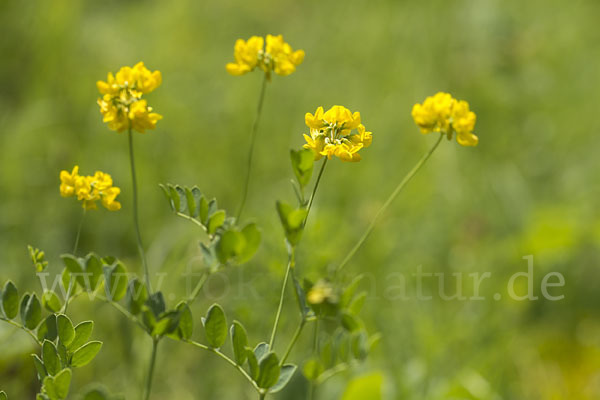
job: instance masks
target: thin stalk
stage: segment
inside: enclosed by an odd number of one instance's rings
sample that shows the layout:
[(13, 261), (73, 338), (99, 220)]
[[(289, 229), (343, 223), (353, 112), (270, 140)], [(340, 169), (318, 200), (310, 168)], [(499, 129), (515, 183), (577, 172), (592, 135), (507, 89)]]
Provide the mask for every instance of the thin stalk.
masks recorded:
[[(319, 321), (318, 316), (315, 322), (315, 326), (313, 340), (313, 356), (318, 353), (318, 341), (319, 325)], [(314, 400), (316, 395), (316, 385), (314, 381), (310, 379), (309, 383), (308, 394), (307, 398), (309, 399), (307, 400)]]
[(74, 245), (73, 251), (73, 255), (76, 255), (80, 238), (80, 236), (82, 229), (83, 223), (86, 213), (85, 207), (83, 210), (83, 213), (80, 219)]
[(283, 357), (280, 362), (280, 366), (283, 366), (285, 362), (289, 356), (299, 337), (306, 323), (306, 319), (303, 318), (300, 323), (293, 336), (285, 352)]
[(316, 180), (313, 190), (309, 199), (309, 202), (307, 208), (307, 213), (303, 223), (303, 226), (305, 226), (316, 194), (316, 192), (318, 188), (326, 165), (328, 160), (328, 158), (324, 158), (324, 161), (323, 161)]
[(251, 135), (251, 140), (248, 155), (246, 174), (243, 193), (242, 196), (242, 200), (238, 210), (236, 219), (239, 220), (243, 211), (246, 201), (249, 188), (249, 184), (250, 180), (254, 149), (258, 130), (259, 122), (262, 111), (266, 89), (268, 81), (267, 75), (265, 73), (263, 80), (259, 97), (257, 108), (257, 110), (252, 128)]
[(153, 337), (153, 344), (151, 358), (148, 375), (145, 390), (144, 400), (149, 400), (150, 396), (152, 386), (154, 371), (156, 360), (159, 339)]
[(199, 281), (195, 287), (191, 295), (188, 299), (188, 303), (190, 304), (194, 302), (198, 295), (199, 295), (200, 291), (206, 282), (209, 276), (210, 276), (210, 272), (206, 271), (201, 277)]
[(22, 330), (27, 333), (34, 339), (37, 344), (41, 346), (42, 344), (38, 339), (34, 332), (29, 329), (23, 325), (22, 325), (17, 322), (8, 319), (0, 316), (0, 320), (4, 321)]
[(281, 290), (278, 308), (269, 343), (269, 350), (272, 351), (273, 346), (275, 339), (283, 306), (285, 291), (289, 279), (290, 271), (294, 268), (295, 264), (295, 247), (291, 246), (285, 275)]
[(363, 234), (355, 245), (346, 256), (336, 269), (338, 273), (349, 261), (355, 254), (371, 233), (380, 217), (395, 199), (405, 186), (428, 160), (438, 146), (444, 136), (442, 133), (440, 136), (432, 147), (405, 176), (391, 194), (386, 201), (378, 211)]
[(243, 368), (239, 365), (233, 360), (219, 350), (215, 349), (194, 341), (189, 340), (188, 343), (197, 347), (204, 350), (211, 352), (215, 354), (227, 362), (240, 372), (252, 385), (259, 393), (262, 393), (262, 389), (258, 387), (256, 383)]
[(137, 182), (135, 164), (134, 156), (133, 137), (131, 125), (130, 124), (128, 132), (129, 153), (133, 192), (133, 216), (137, 242), (138, 251), (141, 258), (145, 276), (146, 285), (150, 294), (152, 294), (152, 288), (150, 282), (149, 273), (146, 258), (139, 227), (138, 206), (138, 199)]

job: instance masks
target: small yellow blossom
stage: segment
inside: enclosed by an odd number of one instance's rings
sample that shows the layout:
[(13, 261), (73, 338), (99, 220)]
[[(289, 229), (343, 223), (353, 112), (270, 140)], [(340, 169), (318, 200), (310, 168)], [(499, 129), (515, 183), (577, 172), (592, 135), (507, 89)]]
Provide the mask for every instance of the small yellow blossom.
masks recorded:
[(274, 36), (270, 34), (266, 36), (266, 48), (264, 38), (257, 36), (253, 36), (246, 41), (242, 39), (237, 40), (234, 47), (234, 54), (235, 62), (226, 64), (226, 69), (231, 75), (238, 76), (252, 71), (257, 67), (263, 70), (269, 79), (272, 71), (278, 75), (285, 76), (294, 72), (297, 66), (302, 63), (305, 54), (303, 50), (298, 50), (294, 51), (290, 45), (284, 41), (282, 35)]
[(412, 111), (412, 116), (415, 122), (420, 128), (422, 133), (439, 132), (446, 135), (450, 141), (451, 137), (456, 133), (457, 142), (464, 146), (474, 146), (478, 144), (478, 137), (472, 133), (476, 122), (476, 116), (474, 112), (470, 111), (469, 105), (466, 101), (454, 99), (451, 95), (447, 93), (440, 92), (433, 96), (427, 97), (423, 104), (414, 104)]
[(162, 77), (160, 71), (152, 72), (145, 67), (142, 61), (132, 67), (126, 66), (121, 68), (115, 75), (108, 73), (107, 81), (97, 81), (97, 88), (103, 96), (98, 102), (103, 118), (103, 122), (107, 123), (110, 129), (119, 132), (132, 129), (144, 134), (146, 129), (154, 129), (158, 120), (162, 119), (162, 115), (152, 112), (152, 107), (148, 106), (147, 101), (140, 98), (145, 94), (150, 93), (162, 83)]
[(310, 304), (314, 305), (318, 305), (328, 302), (326, 303), (334, 304), (338, 302), (338, 297), (333, 287), (328, 281), (324, 280), (320, 280), (307, 292), (307, 299)]
[(323, 107), (318, 107), (314, 115), (310, 113), (305, 114), (305, 122), (310, 130), (310, 135), (303, 134), (307, 143), (302, 147), (313, 150), (315, 156), (315, 160), (319, 160), (322, 156), (327, 156), (330, 160), (334, 155), (343, 161), (352, 162), (357, 162), (361, 160), (359, 150), (370, 146), (372, 141), (372, 133), (367, 131), (361, 121), (361, 117), (359, 112), (352, 112), (345, 107), (336, 105), (324, 113)]
[(76, 196), (79, 201), (82, 201), (82, 207), (86, 210), (97, 209), (96, 201), (100, 200), (103, 206), (112, 212), (121, 209), (121, 203), (116, 200), (117, 195), (120, 194), (120, 188), (113, 186), (113, 181), (110, 175), (101, 171), (96, 171), (93, 176), (85, 176), (79, 175), (79, 167), (76, 165), (70, 173), (65, 170), (61, 171), (60, 176), (61, 183), (60, 188), (61, 196), (66, 197)]

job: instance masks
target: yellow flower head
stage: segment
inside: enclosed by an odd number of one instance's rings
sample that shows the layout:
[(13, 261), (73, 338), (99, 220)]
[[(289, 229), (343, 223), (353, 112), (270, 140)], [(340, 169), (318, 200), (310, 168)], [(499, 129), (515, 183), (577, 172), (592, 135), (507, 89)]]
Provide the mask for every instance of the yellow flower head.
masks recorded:
[(308, 303), (312, 305), (319, 305), (325, 303), (335, 304), (338, 300), (338, 297), (334, 288), (328, 281), (324, 280), (320, 280), (308, 291), (307, 296)]
[(372, 141), (372, 133), (367, 131), (361, 121), (360, 112), (353, 112), (342, 106), (334, 106), (325, 113), (322, 107), (318, 107), (314, 115), (309, 113), (305, 114), (305, 122), (310, 130), (310, 135), (303, 135), (307, 143), (302, 147), (313, 150), (315, 156), (315, 160), (319, 160), (323, 156), (327, 156), (330, 160), (333, 155), (344, 161), (351, 162), (357, 162), (361, 160), (359, 150), (370, 146)]
[(162, 78), (160, 71), (152, 72), (145, 67), (142, 61), (132, 67), (126, 66), (121, 68), (115, 75), (109, 73), (106, 81), (97, 81), (97, 88), (103, 96), (98, 102), (103, 117), (103, 122), (107, 123), (110, 129), (121, 132), (130, 128), (142, 133), (147, 129), (154, 129), (157, 121), (163, 119), (161, 115), (152, 112), (152, 107), (148, 106), (146, 100), (141, 99), (142, 95), (151, 92), (161, 84)]
[(242, 75), (253, 70), (258, 67), (264, 71), (269, 79), (272, 71), (279, 75), (284, 76), (288, 75), (294, 72), (297, 66), (302, 63), (305, 54), (303, 50), (294, 51), (290, 45), (284, 41), (282, 35), (275, 36), (271, 35), (266, 35), (266, 48), (264, 48), (265, 40), (261, 37), (253, 36), (246, 41), (239, 39), (235, 42), (234, 53), (235, 62), (226, 64), (226, 69), (230, 74), (235, 76)]
[(60, 192), (63, 197), (69, 197), (76, 196), (79, 201), (82, 201), (82, 207), (86, 210), (97, 209), (96, 201), (100, 200), (103, 206), (109, 210), (114, 211), (119, 210), (121, 206), (120, 202), (116, 201), (116, 197), (120, 192), (119, 187), (114, 187), (112, 177), (108, 174), (97, 170), (93, 176), (85, 176), (79, 175), (79, 167), (76, 165), (70, 173), (65, 170), (61, 171), (60, 176), (61, 183), (60, 188)]
[(478, 144), (478, 137), (472, 133), (476, 122), (476, 116), (474, 112), (470, 111), (469, 104), (465, 101), (455, 99), (448, 93), (440, 92), (433, 96), (427, 97), (423, 104), (414, 104), (412, 111), (412, 116), (415, 122), (420, 128), (422, 133), (439, 132), (448, 136), (448, 140), (452, 139), (453, 134), (456, 132), (457, 142), (464, 146), (474, 146)]

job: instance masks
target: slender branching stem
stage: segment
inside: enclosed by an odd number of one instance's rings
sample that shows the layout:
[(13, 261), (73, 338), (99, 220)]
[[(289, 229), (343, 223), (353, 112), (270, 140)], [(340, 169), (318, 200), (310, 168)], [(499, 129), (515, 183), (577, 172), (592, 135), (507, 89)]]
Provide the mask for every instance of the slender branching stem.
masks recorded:
[(269, 350), (272, 351), (277, 331), (282, 310), (286, 287), (289, 279), (290, 271), (294, 268), (295, 264), (295, 247), (290, 245), (290, 249), (288, 258), (288, 262), (285, 275), (282, 286), (280, 296), (279, 303), (269, 343)]
[(338, 273), (351, 259), (366, 240), (372, 231), (381, 216), (395, 199), (406, 185), (428, 160), (438, 146), (445, 134), (440, 134), (439, 138), (431, 148), (417, 163), (404, 177), (385, 202), (378, 211), (363, 234), (353, 248), (348, 252), (346, 256), (336, 269)]
[(246, 201), (249, 188), (254, 149), (257, 135), (260, 118), (262, 111), (268, 79), (267, 75), (265, 73), (263, 80), (260, 93), (255, 117), (251, 133), (251, 140), (248, 154), (245, 180), (241, 203), (238, 210), (236, 219), (239, 220), (242, 214)]
[[(318, 353), (318, 347), (319, 331), (320, 325), (318, 316), (315, 322), (313, 341), (312, 347), (313, 357)], [(315, 381), (311, 379), (309, 382), (308, 394), (307, 398), (310, 400), (314, 400), (316, 395), (316, 386), (317, 386)]]
[(148, 400), (150, 397), (152, 386), (154, 372), (156, 361), (158, 346), (160, 339), (158, 338), (153, 338), (153, 343), (151, 357), (148, 374), (145, 389), (144, 400)]
[(215, 354), (224, 360), (232, 366), (242, 374), (252, 385), (255, 390), (259, 393), (263, 393), (262, 389), (258, 387), (256, 383), (244, 369), (233, 360), (219, 350), (191, 340), (186, 343), (188, 343), (197, 347), (204, 350), (211, 352)]
[(79, 222), (74, 244), (73, 251), (73, 255), (76, 255), (78, 248), (80, 237), (81, 232), (82, 230), (83, 222), (85, 218), (86, 213), (86, 209), (84, 207), (82, 215)]
[(200, 278), (199, 282), (196, 285), (192, 293), (188, 299), (189, 304), (193, 303), (198, 296), (200, 292), (207, 280), (210, 275), (210, 271), (206, 271)]
[(142, 263), (145, 277), (146, 286), (150, 294), (152, 294), (152, 290), (145, 252), (143, 245), (139, 226), (138, 205), (138, 196), (136, 172), (134, 155), (133, 136), (132, 129), (130, 124), (128, 132), (129, 154), (132, 181), (133, 195), (133, 217), (138, 249)]
[(38, 339), (35, 333), (34, 332), (23, 325), (15, 321), (2, 317), (0, 317), (0, 320), (4, 321), (13, 326), (18, 328), (29, 334), (37, 344), (41, 346), (42, 344)]
[(295, 332), (282, 358), (280, 362), (280, 366), (283, 366), (286, 361), (287, 360), (301, 333), (307, 321), (303, 317)]
[(307, 213), (304, 220), (303, 225), (305, 226), (316, 194), (318, 188), (326, 165), (328, 160), (328, 158), (324, 158), (323, 163), (322, 161), (321, 167), (318, 174), (317, 179), (313, 188), (313, 190), (309, 199), (309, 202), (307, 208)]

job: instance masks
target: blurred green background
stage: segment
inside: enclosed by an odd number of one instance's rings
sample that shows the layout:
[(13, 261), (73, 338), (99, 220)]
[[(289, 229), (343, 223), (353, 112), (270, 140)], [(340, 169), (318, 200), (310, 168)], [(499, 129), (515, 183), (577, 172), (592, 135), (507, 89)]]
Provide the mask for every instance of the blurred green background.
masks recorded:
[[(329, 163), (297, 258), (300, 274), (316, 277), (343, 258), (397, 182), (436, 138), (421, 135), (410, 118), (411, 105), (440, 90), (469, 101), (478, 118), (479, 147), (467, 148), (446, 141), (398, 199), (345, 272), (350, 276), (367, 272), (364, 288), (370, 293), (363, 315), (371, 330), (383, 333), (382, 343), (361, 369), (383, 371), (386, 395), (391, 399), (600, 399), (599, 183), (597, 150), (600, 145), (600, 58), (599, 1), (587, 0), (331, 1), (124, 1), (1, 1), (0, 7), (0, 283), (12, 278), (20, 289), (39, 290), (25, 247), (28, 243), (46, 250), (53, 274), (61, 271), (60, 254), (71, 250), (81, 210), (75, 200), (60, 198), (58, 172), (79, 163), (82, 174), (100, 169), (111, 174), (122, 191), (123, 211), (88, 213), (79, 249), (121, 257), (132, 270), (139, 270), (131, 218), (131, 197), (126, 136), (108, 130), (100, 120), (95, 82), (120, 67), (141, 61), (163, 73), (163, 84), (147, 100), (164, 117), (155, 131), (135, 136), (141, 195), (141, 224), (152, 270), (166, 273), (164, 286), (167, 293), (185, 288), (184, 270), (200, 267), (197, 228), (172, 216), (157, 184), (167, 182), (198, 186), (232, 212), (239, 203), (251, 125), (261, 81), (260, 72), (234, 78), (225, 72), (236, 38), (281, 33), (293, 47), (306, 50), (306, 60), (291, 77), (275, 77), (267, 89), (246, 216), (252, 216), (264, 230), (264, 243), (252, 262), (215, 278), (193, 308), (196, 321), (216, 299), (232, 317), (245, 322), (252, 343), (268, 337), (287, 257), (273, 203), (278, 199), (292, 201), (288, 150), (303, 144), (304, 113), (339, 103), (359, 112), (374, 141), (359, 164)], [(151, 341), (106, 305), (81, 299), (70, 310), (77, 322), (92, 317), (97, 321), (95, 337), (107, 343), (94, 363), (74, 374), (73, 393), (91, 382), (100, 382), (131, 399), (138, 399)], [(213, 355), (167, 340), (159, 353), (154, 399), (255, 398), (246, 382)], [(0, 386), (14, 399), (33, 398), (37, 385), (29, 353), (35, 350), (28, 337), (4, 324), (0, 328)], [(420, 265), (425, 272), (493, 274), (481, 285), (485, 301), (416, 301), (412, 275)], [(562, 301), (516, 301), (508, 298), (506, 288), (510, 275), (527, 269), (525, 255), (534, 255), (534, 287), (539, 297), (542, 277), (551, 270), (564, 274), (566, 285), (551, 292), (566, 295)], [(277, 398), (304, 399), (305, 381), (299, 374)], [(360, 371), (333, 380), (319, 393), (322, 399), (339, 398), (347, 378)], [(281, 333), (289, 338), (297, 321), (290, 294)], [(397, 299), (393, 289), (402, 273), (406, 276), (408, 300)], [(307, 358), (310, 339), (306, 334), (291, 358), (298, 361)], [(429, 278), (423, 292), (437, 294), (437, 281)], [(453, 280), (447, 278), (448, 294), (453, 292)]]

